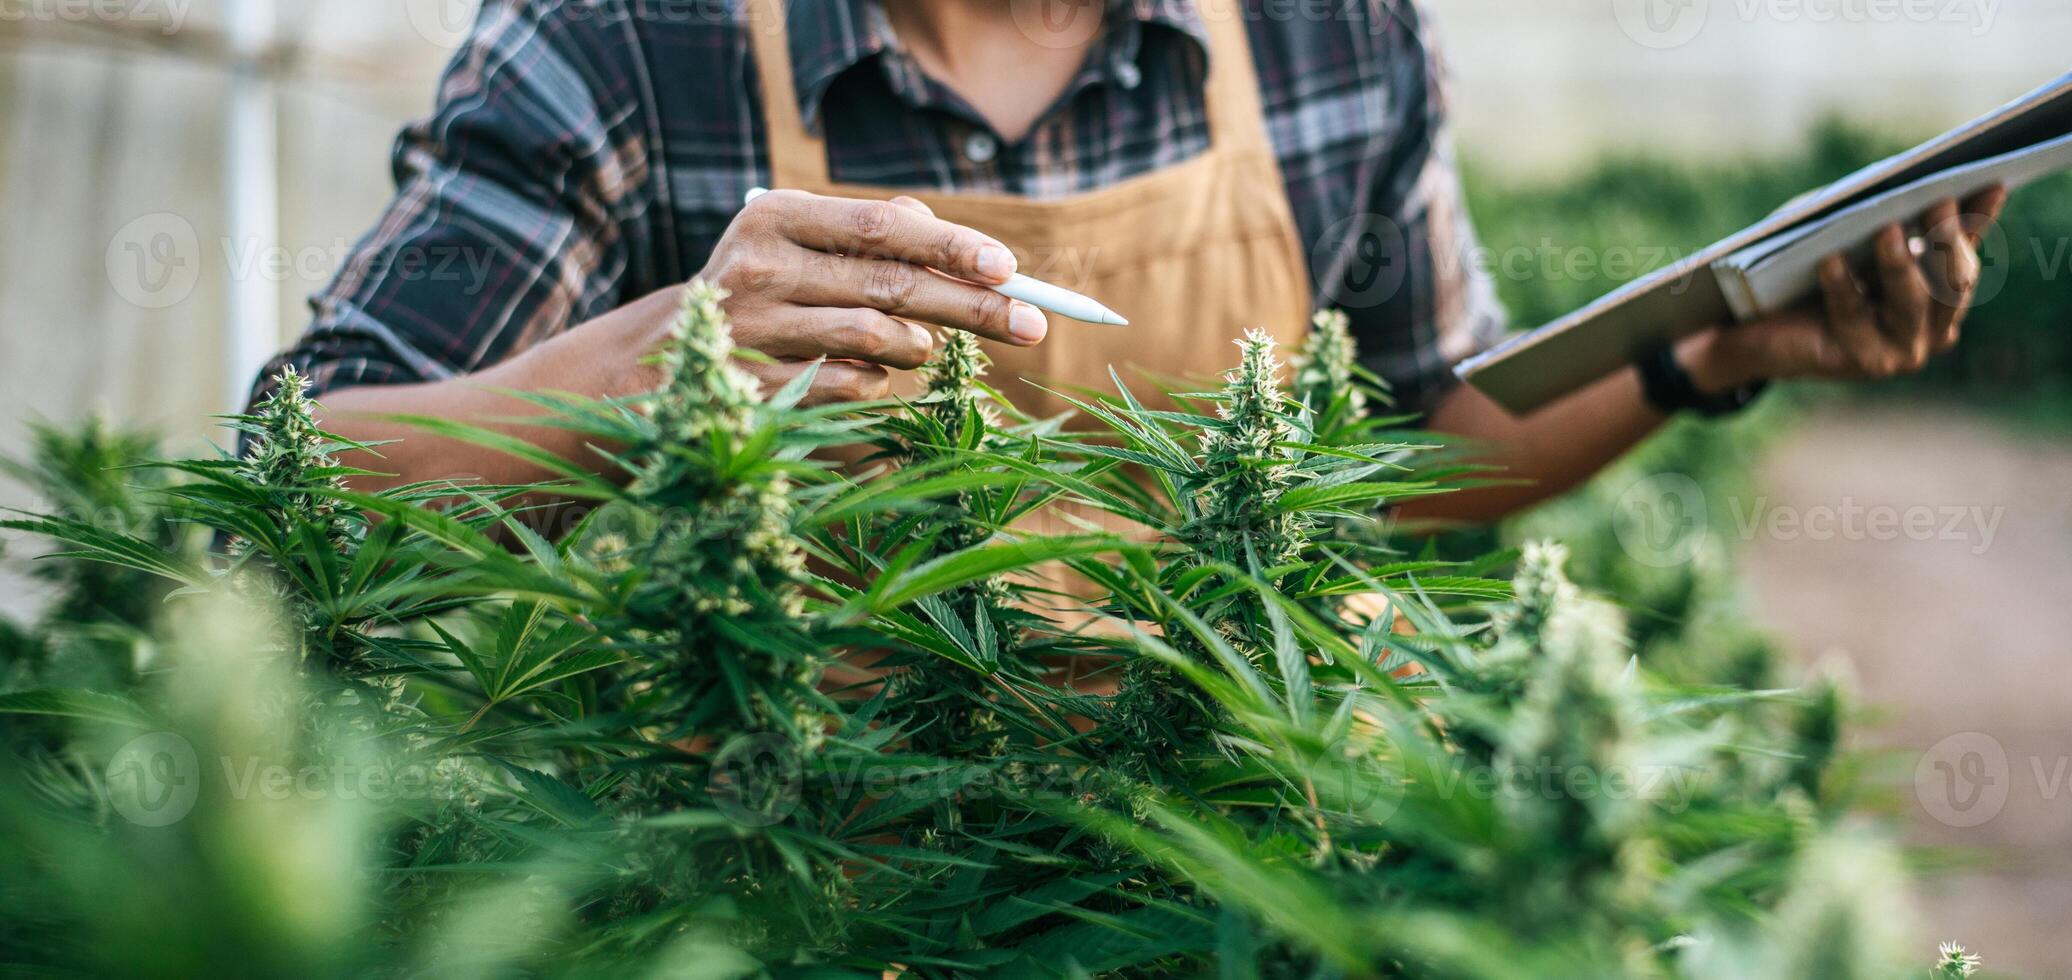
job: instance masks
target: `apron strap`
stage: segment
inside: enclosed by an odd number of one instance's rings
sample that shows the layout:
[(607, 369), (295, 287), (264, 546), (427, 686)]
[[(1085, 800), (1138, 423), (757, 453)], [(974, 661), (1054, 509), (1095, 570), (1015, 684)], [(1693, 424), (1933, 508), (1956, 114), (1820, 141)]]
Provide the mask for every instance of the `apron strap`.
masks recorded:
[(747, 24), (761, 85), (762, 111), (772, 188), (822, 188), (830, 184), (825, 142), (807, 130), (801, 116), (788, 37), (786, 4), (781, 0), (750, 0), (746, 7)]
[(1205, 111), (1209, 124), (1213, 151), (1272, 152), (1247, 26), (1244, 0), (1197, 0), (1195, 7), (1208, 35), (1209, 72), (1205, 93)]
[[(761, 86), (762, 112), (773, 188), (825, 187), (831, 184), (824, 138), (810, 132), (803, 123), (795, 87), (784, 0), (750, 0), (746, 7), (747, 23)], [(1211, 138), (1210, 152), (1228, 151), (1272, 153), (1246, 22), (1243, 0), (1197, 0), (1197, 11), (1209, 38), (1209, 72), (1204, 97)]]

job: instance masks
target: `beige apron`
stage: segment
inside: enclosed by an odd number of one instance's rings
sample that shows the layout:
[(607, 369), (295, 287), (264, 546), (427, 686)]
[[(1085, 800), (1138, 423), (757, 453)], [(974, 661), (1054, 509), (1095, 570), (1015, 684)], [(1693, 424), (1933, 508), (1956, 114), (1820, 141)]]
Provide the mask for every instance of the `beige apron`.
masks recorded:
[[(1131, 320), (1128, 327), (1089, 325), (1051, 314), (1048, 339), (1031, 349), (986, 341), (995, 385), (1023, 411), (1042, 418), (1072, 410), (1072, 405), (1026, 381), (1065, 391), (1080, 387), (1112, 392), (1111, 365), (1147, 404), (1168, 403), (1142, 375), (1199, 382), (1218, 378), (1237, 364), (1235, 342), (1248, 328), (1261, 327), (1288, 349), (1307, 335), (1311, 309), (1307, 265), (1265, 121), (1246, 29), (1239, 16), (1204, 16), (1210, 41), (1205, 102), (1212, 145), (1189, 161), (1083, 195), (1040, 201), (1004, 195), (938, 193), (833, 182), (824, 141), (804, 127), (795, 89), (782, 0), (758, 0), (749, 20), (761, 83), (772, 187), (862, 200), (907, 195), (926, 203), (939, 217), (986, 233), (1015, 251), (1022, 272), (1093, 297)], [(1065, 515), (1123, 533), (1141, 532), (1106, 513), (1067, 505), (1046, 509), (1025, 531), (1065, 534), (1079, 529)], [(919, 384), (909, 372), (895, 372), (895, 392), (913, 394)], [(1104, 694), (1108, 679), (1075, 679), (1074, 686)], [(1066, 581), (1051, 583), (1078, 592), (1082, 583)]]
[[(837, 183), (830, 178), (825, 143), (802, 125), (781, 0), (758, 0), (750, 27), (760, 73), (772, 186), (847, 198), (882, 199), (904, 194), (925, 202), (940, 218), (984, 232), (1014, 250), (1024, 273), (1094, 297), (1131, 320), (1128, 327), (1089, 325), (1051, 314), (1049, 338), (1032, 349), (987, 342), (995, 383), (1019, 408), (1040, 418), (1070, 410), (1070, 405), (1024, 381), (1068, 391), (1075, 385), (1111, 392), (1110, 365), (1138, 391), (1143, 371), (1165, 378), (1215, 379), (1236, 364), (1233, 342), (1249, 327), (1262, 327), (1284, 345), (1296, 345), (1307, 333), (1310, 308), (1307, 267), (1265, 122), (1247, 32), (1240, 16), (1205, 16), (1211, 44), (1205, 101), (1212, 145), (1187, 162), (1067, 199), (1039, 201), (1004, 195), (935, 193)], [(894, 385), (903, 394), (915, 390), (911, 374)], [(1138, 394), (1150, 401), (1152, 384), (1144, 381)]]

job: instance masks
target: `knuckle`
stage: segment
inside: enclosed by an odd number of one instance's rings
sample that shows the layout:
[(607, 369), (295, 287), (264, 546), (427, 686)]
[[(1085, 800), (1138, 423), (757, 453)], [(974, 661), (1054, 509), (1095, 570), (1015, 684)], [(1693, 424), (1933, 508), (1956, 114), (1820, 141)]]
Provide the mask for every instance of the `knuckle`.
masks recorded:
[(830, 393), (836, 400), (849, 402), (869, 400), (872, 396), (870, 389), (869, 379), (860, 371), (845, 366), (829, 383)]
[(970, 299), (970, 307), (971, 325), (1006, 330), (1011, 313), (1012, 302), (1006, 297), (989, 290), (973, 290), (974, 294)]
[(737, 220), (743, 223), (745, 227), (758, 228), (775, 223), (778, 215), (789, 207), (802, 203), (799, 191), (777, 190), (768, 192), (747, 203), (742, 210)]
[(816, 387), (824, 391), (826, 399), (830, 401), (852, 401), (857, 400), (854, 393), (854, 380), (849, 374), (835, 370), (829, 366), (823, 364), (820, 377), (816, 382)]
[(719, 284), (735, 294), (752, 294), (768, 292), (782, 285), (784, 274), (783, 264), (765, 252), (753, 251), (737, 256), (727, 267)]
[(867, 245), (878, 246), (886, 244), (892, 236), (898, 217), (899, 207), (888, 201), (866, 202), (854, 209), (852, 220), (854, 232), (859, 241)]
[(876, 359), (884, 354), (888, 345), (879, 323), (879, 318), (865, 311), (847, 318), (838, 329), (837, 335), (843, 349), (858, 357), (866, 359)]
[(760, 208), (763, 215), (772, 215), (790, 209), (806, 205), (815, 197), (811, 193), (793, 189), (778, 189), (762, 195), (748, 206), (751, 211)]
[(897, 366), (908, 369), (918, 368), (926, 364), (933, 352), (933, 336), (925, 330), (913, 324), (894, 320), (891, 326), (891, 335), (894, 339), (892, 346), (897, 350), (899, 359)]
[(965, 237), (958, 229), (948, 228), (940, 231), (933, 245), (933, 250), (941, 262), (958, 267), (975, 266), (979, 249), (977, 245), (967, 241)]
[(1978, 287), (1982, 274), (1982, 264), (1976, 253), (1966, 248), (1960, 255), (1955, 267), (1953, 286), (1961, 293), (1968, 295)]
[(913, 269), (902, 263), (890, 261), (873, 262), (865, 275), (863, 285), (865, 297), (874, 305), (881, 309), (892, 310), (903, 309), (912, 298), (918, 286), (918, 278)]
[(843, 260), (835, 256), (823, 252), (807, 250), (800, 257), (802, 281), (817, 283), (838, 282), (843, 271)]

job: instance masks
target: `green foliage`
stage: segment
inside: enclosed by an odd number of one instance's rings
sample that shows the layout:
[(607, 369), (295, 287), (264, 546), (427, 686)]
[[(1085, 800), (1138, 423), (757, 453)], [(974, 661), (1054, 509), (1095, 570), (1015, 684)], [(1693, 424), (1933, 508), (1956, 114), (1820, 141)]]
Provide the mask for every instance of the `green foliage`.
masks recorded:
[[(31, 575), (50, 589), (49, 603), (32, 629), (0, 623), (0, 683), (10, 687), (118, 687), (127, 684), (148, 652), (149, 634), (169, 585), (153, 574), (99, 562), (47, 560), (29, 564)], [(177, 553), (193, 545), (192, 535), (176, 522), (163, 520), (151, 491), (162, 483), (157, 474), (133, 467), (154, 452), (150, 436), (113, 432), (101, 418), (91, 418), (73, 431), (42, 424), (32, 426), (26, 460), (0, 460), (0, 471), (33, 494), (51, 516), (113, 530), (129, 530), (148, 537), (152, 549)]]
[[(1457, 486), (1423, 442), (1359, 410), (1376, 402), (1328, 319), (1301, 357), (1290, 396), (1271, 340), (1249, 335), (1223, 385), (1151, 410), (1127, 387), (1076, 402), (1090, 431), (1023, 415), (986, 382), (982, 351), (953, 334), (916, 402), (800, 409), (809, 377), (764, 402), (737, 368), (716, 292), (692, 287), (656, 393), (622, 401), (527, 395), (599, 452), (605, 474), (453, 421), (419, 420), (427, 430), (527, 455), (563, 478), (524, 488), (442, 483), (358, 493), (341, 454), (371, 452), (319, 432), (296, 379), (237, 427), (251, 442), (244, 455), (159, 465), (175, 481), (134, 490), (143, 525), (116, 529), (65, 510), (5, 525), (63, 543), (71, 564), (165, 583), (136, 627), (158, 654), (150, 669), (69, 684), (13, 670), (0, 694), (0, 958), (27, 970), (179, 976), (230, 968), (252, 975), (1131, 976), (1895, 976), (1928, 948), (1897, 925), (1892, 851), (1850, 819), (1833, 760), (1841, 694), (1757, 689), (1635, 662), (1620, 611), (1569, 581), (1558, 545), (1456, 562), (1407, 553), (1378, 515), (1395, 502)], [(548, 496), (582, 504), (567, 534), (538, 532)], [(40, 465), (88, 488), (100, 468)]]

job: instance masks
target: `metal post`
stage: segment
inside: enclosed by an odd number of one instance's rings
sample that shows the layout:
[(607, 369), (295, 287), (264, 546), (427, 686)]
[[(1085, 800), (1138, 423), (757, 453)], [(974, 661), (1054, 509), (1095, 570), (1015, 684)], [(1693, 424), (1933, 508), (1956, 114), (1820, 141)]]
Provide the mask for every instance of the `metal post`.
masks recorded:
[(275, 35), (274, 0), (227, 0), (225, 7), (233, 61), (229, 78), (225, 154), (228, 247), (224, 254), (229, 275), (226, 356), (228, 406), (235, 411), (243, 407), (255, 375), (280, 345), (280, 283), (269, 274), (267, 257), (280, 245), (277, 123), (278, 95), (266, 59)]

